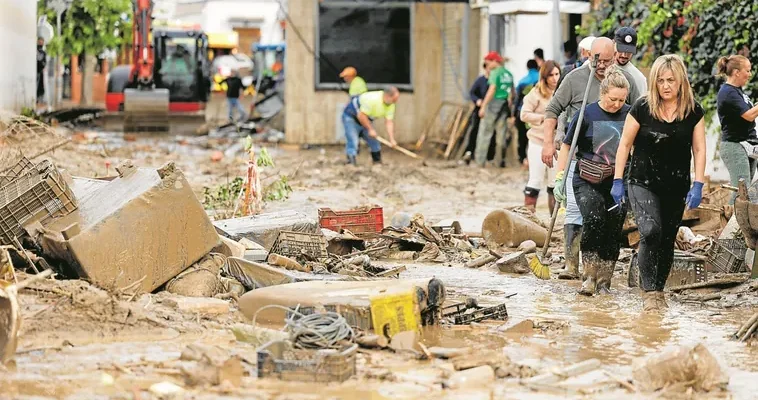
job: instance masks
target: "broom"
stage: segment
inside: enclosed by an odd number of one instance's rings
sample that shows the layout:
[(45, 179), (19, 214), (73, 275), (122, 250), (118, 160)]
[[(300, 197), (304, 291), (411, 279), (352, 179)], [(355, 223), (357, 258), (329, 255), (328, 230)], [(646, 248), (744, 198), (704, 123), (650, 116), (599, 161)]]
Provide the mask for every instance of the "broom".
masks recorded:
[[(550, 279), (550, 274), (549, 263), (545, 260), (554, 228), (559, 209), (560, 207), (556, 206), (553, 211), (550, 224), (542, 251), (536, 255), (530, 262), (529, 266), (534, 275), (540, 279)], [(593, 60), (590, 64), (590, 72), (589, 77), (583, 98), (578, 119), (573, 136), (566, 168), (567, 169), (574, 157), (578, 140), (579, 132), (583, 121), (584, 113), (587, 102), (591, 82), (598, 59), (598, 54), (596, 54)], [(563, 193), (565, 194), (565, 188), (569, 177), (565, 177), (562, 182)]]

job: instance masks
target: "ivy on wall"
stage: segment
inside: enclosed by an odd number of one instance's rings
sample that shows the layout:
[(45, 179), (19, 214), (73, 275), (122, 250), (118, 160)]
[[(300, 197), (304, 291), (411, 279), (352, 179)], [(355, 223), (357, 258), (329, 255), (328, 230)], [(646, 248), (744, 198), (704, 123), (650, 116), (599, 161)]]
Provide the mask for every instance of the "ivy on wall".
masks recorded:
[[(758, 21), (758, 0), (696, 0), (692, 1), (676, 0), (603, 0), (595, 13), (577, 30), (579, 34), (612, 37), (615, 30), (622, 26), (631, 26), (638, 31), (638, 52), (635, 57), (639, 66), (649, 67), (659, 55), (675, 53), (681, 55), (687, 63), (689, 78), (699, 101), (711, 116), (715, 110), (715, 97), (722, 80), (714, 76), (716, 63), (720, 56), (740, 53), (750, 58), (754, 66), (758, 63), (758, 29), (754, 29)], [(750, 97), (758, 96), (758, 79), (754, 76), (744, 89)]]

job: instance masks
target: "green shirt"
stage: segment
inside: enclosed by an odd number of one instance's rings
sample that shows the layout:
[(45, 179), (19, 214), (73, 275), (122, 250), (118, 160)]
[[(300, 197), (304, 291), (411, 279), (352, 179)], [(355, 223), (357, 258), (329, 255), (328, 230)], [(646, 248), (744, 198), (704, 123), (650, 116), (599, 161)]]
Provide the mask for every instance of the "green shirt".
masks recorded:
[(498, 67), (491, 71), (489, 76), (488, 83), (495, 86), (494, 99), (501, 100), (508, 100), (512, 86), (514, 81), (513, 76), (508, 70), (503, 67)]
[(349, 88), (349, 94), (351, 97), (365, 93), (368, 91), (366, 83), (364, 79), (358, 76), (356, 76), (351, 82)]
[(384, 92), (380, 90), (381, 91), (373, 91), (364, 93), (359, 96), (360, 107), (360, 111), (372, 119), (383, 118), (390, 120), (394, 120), (395, 104), (384, 104)]

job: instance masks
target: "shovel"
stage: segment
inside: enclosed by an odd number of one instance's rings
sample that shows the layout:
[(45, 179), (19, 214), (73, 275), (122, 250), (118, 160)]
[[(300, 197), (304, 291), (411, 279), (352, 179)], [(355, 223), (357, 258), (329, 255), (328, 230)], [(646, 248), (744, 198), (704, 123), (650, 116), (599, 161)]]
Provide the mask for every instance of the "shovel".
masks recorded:
[[(549, 227), (543, 249), (532, 258), (529, 267), (536, 277), (543, 279), (550, 279), (549, 261), (546, 260), (546, 257), (558, 213), (560, 207), (556, 206), (553, 211)], [(585, 110), (587, 103), (588, 95), (594, 72), (598, 59), (597, 53), (589, 66), (590, 70), (589, 77), (581, 105), (577, 124), (576, 125), (570, 148), (566, 170), (569, 166), (572, 159), (573, 160), (577, 145), (580, 128), (582, 124)], [(565, 193), (565, 187), (567, 183), (568, 177), (565, 177), (562, 182), (563, 193)]]

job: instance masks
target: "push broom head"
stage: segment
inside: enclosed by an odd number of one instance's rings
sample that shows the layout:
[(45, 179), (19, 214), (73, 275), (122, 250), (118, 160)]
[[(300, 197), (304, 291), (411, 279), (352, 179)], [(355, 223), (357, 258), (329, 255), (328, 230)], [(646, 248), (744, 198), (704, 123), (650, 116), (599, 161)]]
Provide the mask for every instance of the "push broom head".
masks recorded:
[(550, 279), (550, 271), (549, 266), (542, 262), (539, 255), (535, 255), (530, 261), (529, 266), (531, 270), (536, 277), (540, 279), (546, 280)]

